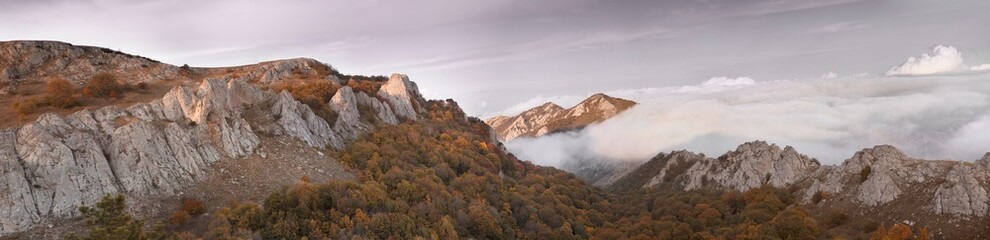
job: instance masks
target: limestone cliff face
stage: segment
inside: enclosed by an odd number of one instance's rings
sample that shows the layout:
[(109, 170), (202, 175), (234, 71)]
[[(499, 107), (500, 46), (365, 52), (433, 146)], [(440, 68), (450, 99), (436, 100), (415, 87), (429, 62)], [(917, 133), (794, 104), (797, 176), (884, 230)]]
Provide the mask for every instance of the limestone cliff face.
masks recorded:
[(711, 158), (685, 151), (676, 151), (669, 154), (660, 154), (641, 166), (636, 172), (638, 176), (629, 175), (623, 177), (615, 183), (621, 185), (626, 189), (634, 187), (652, 187), (658, 185), (665, 185), (689, 190), (698, 189), (730, 189), (743, 191), (766, 184), (778, 187), (784, 187), (802, 180), (806, 174), (815, 170), (821, 166), (818, 161), (797, 153), (795, 149), (789, 146), (782, 149), (776, 145), (761, 141), (755, 141), (742, 144), (735, 151), (731, 151), (717, 158)]
[(793, 147), (781, 147), (761, 141), (741, 144), (735, 151), (731, 151), (717, 158), (711, 158), (685, 151), (678, 151), (661, 154), (631, 171), (621, 172), (622, 176), (610, 176), (617, 179), (608, 186), (621, 191), (644, 187), (672, 187), (682, 189), (705, 189), (746, 190), (767, 184), (777, 187), (796, 187), (803, 201), (810, 202), (816, 194), (825, 193), (828, 199), (848, 199), (863, 207), (882, 207), (893, 204), (898, 207), (918, 208), (936, 214), (949, 214), (982, 217), (990, 215), (990, 168), (987, 164), (990, 154), (975, 162), (942, 161), (913, 159), (891, 145), (883, 145), (861, 150), (838, 166), (822, 166), (815, 160), (800, 154)]
[(843, 198), (847, 197), (867, 206), (880, 206), (902, 202), (922, 203), (922, 209), (935, 213), (977, 216), (987, 216), (990, 200), (987, 196), (989, 169), (983, 164), (966, 162), (913, 159), (894, 147), (886, 145), (882, 145), (860, 151), (841, 165), (832, 167), (812, 174), (808, 181), (810, 185), (805, 192), (805, 199), (811, 199), (815, 193), (825, 192), (832, 196)]
[[(362, 122), (358, 106), (367, 107), (375, 121), (397, 125), (397, 115), (416, 120), (417, 113), (411, 103), (420, 99), (414, 85), (403, 75), (391, 79), (386, 86), (403, 86), (378, 92), (387, 102), (356, 93), (347, 87), (342, 88), (329, 104), (340, 114), (333, 127), (303, 104), (295, 100), (286, 92), (276, 93), (264, 91), (241, 80), (213, 79), (204, 81), (195, 89), (176, 87), (160, 99), (123, 108), (110, 106), (94, 110), (83, 110), (64, 117), (53, 114), (47, 114), (21, 127), (0, 131), (0, 234), (24, 230), (46, 219), (76, 216), (78, 206), (91, 205), (107, 194), (121, 193), (132, 195), (174, 194), (189, 184), (200, 179), (211, 163), (251, 155), (260, 143), (260, 135), (284, 135), (296, 138), (312, 146), (340, 148), (371, 126)], [(391, 106), (399, 106), (404, 112), (393, 112)]]
[(801, 179), (804, 174), (821, 166), (817, 161), (796, 152), (792, 147), (788, 146), (782, 149), (778, 146), (761, 141), (755, 141), (740, 145), (735, 151), (731, 151), (713, 161), (701, 161), (685, 171), (687, 177), (683, 183), (686, 189), (700, 189), (710, 186), (716, 186), (738, 190), (745, 190), (767, 184), (777, 187), (783, 187), (794, 183)]
[(532, 108), (515, 116), (496, 116), (485, 120), (495, 131), (499, 139), (503, 141), (510, 141), (518, 137), (535, 137), (555, 132), (581, 128), (590, 124), (606, 120), (635, 105), (637, 103), (627, 100), (608, 96), (604, 94), (595, 94), (569, 109), (565, 109), (553, 103), (549, 102), (537, 107)]

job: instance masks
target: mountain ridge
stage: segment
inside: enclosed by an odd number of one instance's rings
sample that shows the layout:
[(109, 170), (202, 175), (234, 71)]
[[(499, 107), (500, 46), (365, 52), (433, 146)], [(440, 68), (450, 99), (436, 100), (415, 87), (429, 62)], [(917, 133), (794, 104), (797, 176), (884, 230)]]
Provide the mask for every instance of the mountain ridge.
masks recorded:
[[(990, 166), (987, 162), (988, 157), (972, 162), (944, 160), (923, 160), (910, 157), (895, 147), (888, 145), (879, 145), (861, 150), (839, 165), (822, 165), (816, 160), (799, 153), (791, 146), (782, 147), (762, 141), (754, 141), (742, 144), (736, 149), (714, 158), (684, 150), (661, 153), (628, 173), (619, 173), (618, 180), (604, 186), (617, 191), (625, 192), (651, 188), (689, 190), (707, 189), (718, 190), (738, 190), (743, 191), (765, 185), (781, 188), (791, 188), (803, 203), (823, 208), (842, 208), (857, 209), (878, 214), (893, 221), (909, 221), (941, 229), (960, 228), (960, 226), (940, 226), (942, 221), (958, 218), (969, 219), (982, 219), (990, 214), (990, 198), (986, 192), (990, 187)], [(963, 226), (973, 231), (981, 231), (979, 226)], [(916, 209), (910, 212), (896, 211), (896, 209)]]
[(536, 137), (551, 133), (582, 128), (590, 124), (600, 122), (612, 117), (634, 106), (635, 102), (624, 99), (612, 97), (601, 93), (596, 93), (570, 108), (566, 109), (552, 102), (548, 102), (532, 108), (513, 116), (497, 116), (486, 119), (485, 122), (494, 128), (499, 140), (507, 142), (519, 137)]

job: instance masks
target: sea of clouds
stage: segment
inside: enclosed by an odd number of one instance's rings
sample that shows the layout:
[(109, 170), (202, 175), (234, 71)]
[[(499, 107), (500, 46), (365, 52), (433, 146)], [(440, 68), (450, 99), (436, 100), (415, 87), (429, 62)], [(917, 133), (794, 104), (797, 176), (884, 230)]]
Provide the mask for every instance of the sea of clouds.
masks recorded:
[(579, 158), (609, 159), (623, 161), (643, 161), (661, 152), (683, 149), (718, 156), (746, 141), (764, 140), (781, 145), (792, 145), (800, 152), (818, 159), (826, 164), (837, 164), (862, 149), (882, 144), (894, 145), (914, 157), (931, 159), (977, 160), (990, 150), (990, 73), (988, 64), (970, 67), (963, 62), (961, 53), (951, 46), (936, 46), (932, 53), (910, 58), (881, 75), (840, 76), (830, 72), (821, 78), (779, 81), (758, 81), (750, 78), (715, 77), (699, 85), (612, 91), (606, 94), (638, 101), (638, 105), (615, 117), (577, 132), (514, 140), (505, 144), (507, 148), (522, 159), (539, 164), (560, 167), (568, 161)]

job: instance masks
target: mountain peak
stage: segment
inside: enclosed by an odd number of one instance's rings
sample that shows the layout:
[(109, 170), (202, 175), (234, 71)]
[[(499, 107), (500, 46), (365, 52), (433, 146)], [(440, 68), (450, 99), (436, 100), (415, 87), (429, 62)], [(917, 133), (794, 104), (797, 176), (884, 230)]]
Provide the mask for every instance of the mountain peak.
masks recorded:
[(982, 165), (989, 167), (990, 167), (990, 152), (987, 152), (982, 159), (978, 160), (976, 160), (976, 163)]
[(589, 97), (573, 107), (566, 109), (552, 102), (547, 102), (541, 105), (527, 110), (515, 116), (497, 116), (485, 120), (495, 131), (499, 139), (503, 141), (509, 141), (518, 137), (535, 137), (550, 133), (582, 128), (589, 124), (600, 122), (612, 117), (636, 104), (632, 101), (612, 97), (601, 93), (597, 93)]
[(547, 102), (533, 109), (540, 108), (555, 108), (564, 109), (564, 108), (552, 102)]

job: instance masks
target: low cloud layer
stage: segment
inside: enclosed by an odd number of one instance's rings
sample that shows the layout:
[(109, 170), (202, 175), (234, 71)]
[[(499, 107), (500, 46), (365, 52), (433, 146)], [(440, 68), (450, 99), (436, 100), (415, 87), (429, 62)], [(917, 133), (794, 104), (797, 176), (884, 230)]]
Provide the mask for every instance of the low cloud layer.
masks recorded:
[(634, 89), (606, 92), (610, 95), (636, 100), (640, 104), (611, 119), (578, 132), (515, 140), (506, 144), (508, 149), (521, 158), (541, 164), (560, 167), (575, 159), (606, 159), (622, 161), (644, 161), (661, 152), (683, 149), (718, 156), (746, 141), (764, 140), (781, 145), (791, 145), (801, 152), (829, 164), (837, 164), (864, 148), (882, 144), (894, 145), (915, 157), (933, 159), (975, 160), (990, 152), (990, 73), (986, 64), (973, 67), (964, 65), (959, 51), (952, 47), (938, 46), (932, 54), (910, 59), (883, 76), (839, 76), (830, 73), (821, 78), (783, 81), (759, 81), (746, 77), (716, 77), (697, 85), (675, 87)]
[(752, 85), (756, 83), (756, 81), (750, 78), (746, 77), (731, 78), (722, 76), (724, 77), (715, 77), (708, 80), (701, 84), (705, 87), (718, 86), (739, 86)]
[(507, 143), (508, 149), (522, 158), (546, 165), (557, 166), (576, 158), (597, 158), (630, 161), (643, 161), (661, 152), (682, 149), (701, 152), (711, 156), (718, 156), (744, 142), (754, 140), (765, 140), (782, 145), (792, 145), (802, 152), (829, 164), (839, 163), (861, 149), (881, 144), (891, 144), (916, 157), (935, 159), (976, 160), (990, 149), (990, 73), (972, 73), (962, 75), (918, 77), (848, 77), (752, 83), (730, 88), (719, 85), (705, 85), (652, 89), (648, 91), (618, 91), (609, 93), (633, 98), (642, 103), (614, 118), (576, 133), (517, 140)]

